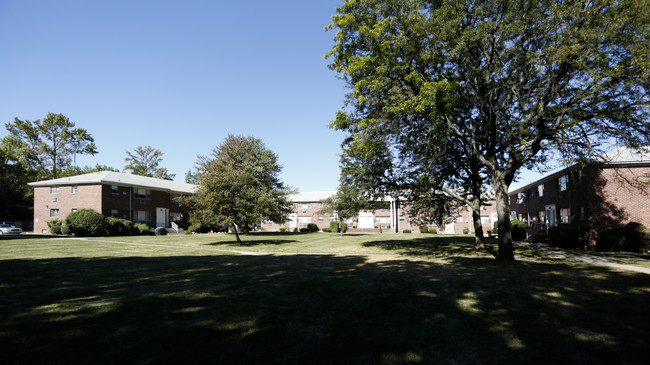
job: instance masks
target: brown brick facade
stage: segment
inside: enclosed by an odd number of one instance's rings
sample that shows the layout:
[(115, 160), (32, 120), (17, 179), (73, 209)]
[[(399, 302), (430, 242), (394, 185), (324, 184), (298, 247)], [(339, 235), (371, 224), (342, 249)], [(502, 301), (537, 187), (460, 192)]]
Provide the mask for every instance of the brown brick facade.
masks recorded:
[[(534, 232), (543, 232), (550, 227), (563, 224), (570, 225), (587, 226), (598, 229), (607, 226), (621, 225), (631, 222), (637, 222), (650, 227), (650, 198), (642, 186), (650, 177), (650, 165), (634, 165), (613, 167), (601, 166), (579, 169), (575, 167), (566, 169), (510, 193), (510, 202), (511, 218), (516, 218), (528, 223)], [(540, 194), (539, 186), (543, 186), (543, 194)]]

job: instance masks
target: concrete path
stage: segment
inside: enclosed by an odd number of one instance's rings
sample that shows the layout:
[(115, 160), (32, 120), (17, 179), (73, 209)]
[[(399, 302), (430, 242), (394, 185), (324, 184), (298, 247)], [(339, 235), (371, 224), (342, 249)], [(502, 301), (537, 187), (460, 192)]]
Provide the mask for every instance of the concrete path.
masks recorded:
[(615, 259), (604, 257), (571, 254), (564, 252), (555, 250), (551, 247), (543, 243), (527, 243), (529, 242), (516, 241), (515, 244), (544, 252), (550, 255), (554, 258), (568, 259), (585, 262), (591, 264), (611, 267), (619, 269), (638, 272), (648, 274), (650, 275), (650, 268), (631, 265), (621, 264), (613, 262)]

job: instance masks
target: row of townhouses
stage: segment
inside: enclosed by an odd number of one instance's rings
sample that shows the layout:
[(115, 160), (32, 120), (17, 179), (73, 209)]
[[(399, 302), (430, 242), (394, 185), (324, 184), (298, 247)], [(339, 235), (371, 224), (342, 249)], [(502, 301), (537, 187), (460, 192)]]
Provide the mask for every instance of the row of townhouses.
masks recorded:
[[(605, 161), (585, 168), (575, 165), (550, 174), (539, 180), (510, 192), (511, 218), (525, 221), (531, 230), (542, 232), (551, 227), (563, 224), (584, 225), (595, 227), (623, 224), (634, 221), (650, 227), (650, 199), (642, 188), (650, 179), (650, 152), (639, 153), (623, 148), (605, 155)], [(178, 203), (178, 197), (196, 192), (197, 185), (114, 172), (104, 171), (82, 175), (31, 183), (34, 188), (34, 232), (48, 233), (47, 221), (54, 219), (65, 219), (70, 213), (83, 208), (94, 209), (102, 214), (144, 223), (152, 227), (174, 228), (175, 222), (187, 221), (189, 211)], [(346, 222), (350, 232), (400, 232), (407, 230), (418, 231), (421, 221), (411, 215), (408, 203), (388, 198), (376, 210), (360, 212), (358, 216)], [(302, 229), (312, 222), (322, 229), (338, 219), (334, 214), (322, 213), (321, 201), (335, 193), (331, 192), (303, 192), (293, 196), (293, 211), (285, 223), (261, 222), (261, 229), (267, 231)], [(439, 233), (460, 234), (465, 230), (473, 233), (472, 210), (467, 206), (459, 206), (443, 228), (428, 223), (428, 228), (436, 228)], [(484, 233), (492, 228), (497, 216), (494, 202), (482, 207), (480, 214)]]

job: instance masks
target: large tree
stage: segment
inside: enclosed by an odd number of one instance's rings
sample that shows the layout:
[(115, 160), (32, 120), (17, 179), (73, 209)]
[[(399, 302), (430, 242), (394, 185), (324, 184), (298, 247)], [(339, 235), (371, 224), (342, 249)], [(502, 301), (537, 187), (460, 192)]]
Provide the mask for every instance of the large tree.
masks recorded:
[(369, 201), (363, 197), (362, 192), (355, 190), (349, 185), (340, 185), (336, 193), (320, 201), (323, 207), (319, 210), (319, 214), (324, 214), (328, 213), (337, 218), (340, 235), (343, 235), (344, 231), (343, 226), (344, 221), (357, 216), (361, 210), (369, 208)]
[(32, 122), (28, 120), (23, 121), (17, 118), (11, 123), (6, 123), (5, 126), (10, 133), (18, 142), (22, 155), (21, 159), (29, 163), (31, 168), (38, 170), (38, 179), (60, 177), (60, 172), (65, 169), (71, 167), (77, 154), (86, 154), (95, 155), (97, 151), (93, 138), (85, 129), (76, 127), (74, 123), (62, 114), (48, 113), (45, 119)]
[[(330, 28), (338, 29), (335, 46), (329, 54), (331, 65), (352, 88), (346, 109), (338, 113), (333, 127), (350, 133), (352, 139), (362, 140), (369, 135), (365, 131), (381, 129), (390, 149), (402, 150), (408, 147), (413, 131), (431, 131), (420, 136), (445, 136), (426, 140), (433, 145), (445, 144), (454, 151), (467, 150), (490, 175), (497, 203), (499, 244), (498, 261), (514, 261), (510, 224), (508, 188), (520, 169), (543, 163), (551, 153), (558, 152), (565, 158), (582, 158), (603, 152), (603, 142), (636, 146), (649, 143), (648, 96), (650, 62), (649, 3), (634, 0), (570, 1), (485, 0), (480, 2), (405, 0), (349, 0), (338, 8)], [(468, 167), (472, 159), (459, 157), (455, 163)]]
[(241, 243), (238, 230), (242, 227), (249, 227), (258, 222), (268, 220), (279, 223), (283, 222), (291, 211), (290, 195), (294, 192), (282, 182), (279, 177), (281, 170), (277, 155), (267, 148), (261, 140), (251, 137), (229, 135), (221, 145), (214, 149), (210, 156), (200, 156), (197, 165), (197, 177), (200, 185), (196, 193), (189, 201), (192, 211), (190, 222), (219, 226), (234, 225), (237, 242)]
[(33, 161), (30, 157), (29, 149), (16, 137), (11, 135), (3, 138), (0, 142), (0, 221), (11, 220), (30, 220), (33, 216), (33, 191), (27, 184), (37, 179), (38, 175), (37, 171), (30, 167)]
[(159, 149), (155, 149), (150, 146), (138, 146), (131, 152), (126, 150), (127, 156), (124, 160), (128, 163), (124, 167), (124, 171), (130, 171), (132, 174), (170, 180), (174, 180), (175, 174), (170, 174), (166, 167), (159, 167), (162, 160), (163, 153)]

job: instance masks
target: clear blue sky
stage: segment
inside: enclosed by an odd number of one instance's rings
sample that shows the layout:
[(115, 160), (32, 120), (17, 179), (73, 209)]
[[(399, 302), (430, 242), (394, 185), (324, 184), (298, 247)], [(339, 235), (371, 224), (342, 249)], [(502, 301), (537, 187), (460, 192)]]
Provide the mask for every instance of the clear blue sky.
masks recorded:
[[(344, 102), (345, 86), (329, 68), (324, 56), (333, 46), (334, 31), (323, 31), (342, 0), (162, 1), (121, 0), (103, 1), (79, 0), (36, 1), (22, 0), (0, 0), (0, 138), (8, 134), (3, 125), (17, 117), (22, 120), (42, 119), (50, 112), (64, 114), (94, 137), (99, 151), (96, 156), (78, 157), (77, 166), (100, 164), (122, 169), (127, 150), (149, 145), (164, 152), (162, 165), (176, 175), (176, 180), (182, 181), (198, 155), (208, 154), (231, 133), (259, 138), (278, 155), (283, 168), (282, 181), (301, 191), (335, 190), (338, 186), (340, 145), (344, 134), (326, 128)], [(522, 185), (537, 175), (526, 175), (516, 185)]]
[(3, 125), (17, 117), (22, 120), (42, 119), (50, 112), (64, 114), (79, 127), (87, 129), (95, 139), (99, 151), (97, 155), (77, 159), (77, 165), (105, 164), (122, 170), (127, 150), (149, 145), (164, 152), (162, 165), (177, 175), (175, 180), (183, 180), (199, 154), (208, 154), (231, 133), (258, 137), (279, 156), (285, 183), (302, 191), (336, 190), (339, 176), (338, 156), (343, 135), (326, 127), (344, 102), (345, 86), (329, 68), (323, 55), (332, 48), (335, 31), (324, 31), (341, 0), (165, 1), (64, 1), (0, 0), (0, 122), (0, 137), (8, 134)]

